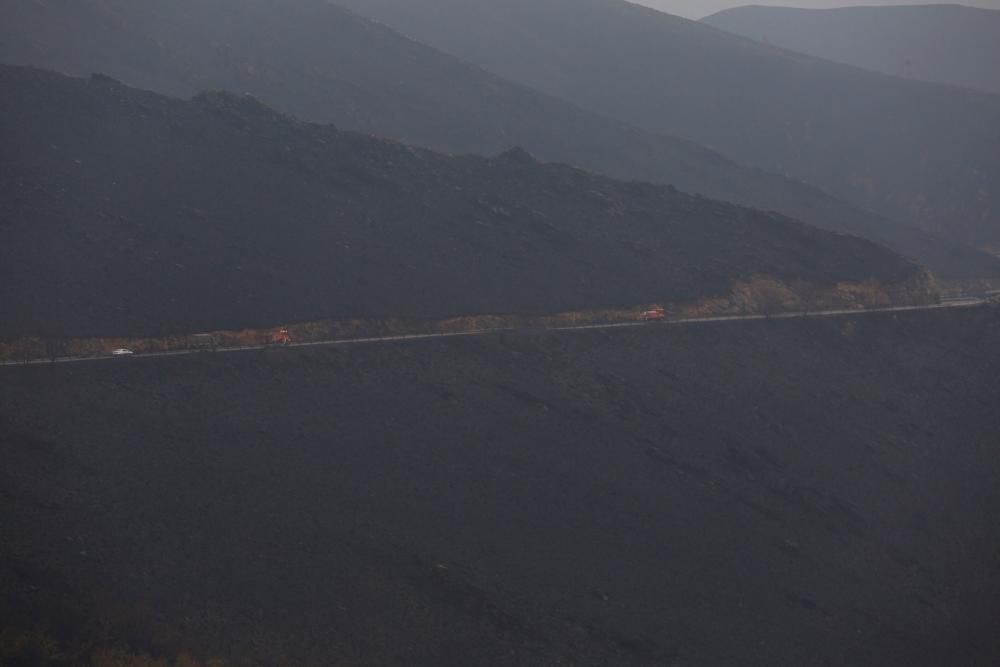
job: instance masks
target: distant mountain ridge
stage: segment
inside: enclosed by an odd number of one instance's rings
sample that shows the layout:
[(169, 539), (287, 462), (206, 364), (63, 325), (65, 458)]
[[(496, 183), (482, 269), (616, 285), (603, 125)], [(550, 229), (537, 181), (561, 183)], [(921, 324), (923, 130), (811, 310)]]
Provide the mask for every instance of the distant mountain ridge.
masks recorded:
[(0, 0), (0, 62), (31, 65), (80, 76), (103, 72), (129, 84), (173, 95), (189, 96), (209, 88), (250, 93), (262, 101), (305, 120), (336, 123), (338, 127), (375, 134), (452, 153), (495, 154), (519, 145), (545, 161), (563, 162), (616, 177), (672, 184), (680, 189), (765, 210), (775, 210), (824, 228), (866, 236), (922, 261), (944, 277), (1000, 276), (1000, 262), (852, 206), (797, 181), (737, 164), (694, 143), (650, 133), (512, 83), (425, 46), (322, 0), (286, 0), (279, 4), (262, 0), (102, 0), (47, 1)]
[(521, 150), (493, 158), (446, 156), (392, 142), (295, 121), (246, 96), (205, 92), (189, 102), (131, 89), (105, 77), (74, 79), (33, 69), (0, 67), (0, 273), (1, 335), (136, 335), (187, 332), (329, 318), (386, 317), (430, 318), (498, 313), (543, 313), (728, 297), (736, 283), (761, 275), (812, 290), (871, 281), (921, 303), (933, 297), (925, 270), (869, 241), (819, 230), (786, 218), (678, 192), (672, 187), (620, 182), (560, 165), (542, 165)]
[(767, 46), (718, 29), (619, 0), (337, 0), (342, 4), (391, 25), (412, 37), (477, 64), (500, 75), (650, 131), (689, 138), (741, 162), (819, 186), (831, 194), (887, 216), (916, 224), (957, 241), (987, 247), (1000, 244), (1000, 96), (883, 76)]
[(878, 7), (853, 7), (837, 9), (808, 9), (750, 6), (726, 10), (702, 19), (706, 24), (790, 50), (891, 75), (931, 82), (969, 87), (1000, 94), (1000, 11), (952, 4)]

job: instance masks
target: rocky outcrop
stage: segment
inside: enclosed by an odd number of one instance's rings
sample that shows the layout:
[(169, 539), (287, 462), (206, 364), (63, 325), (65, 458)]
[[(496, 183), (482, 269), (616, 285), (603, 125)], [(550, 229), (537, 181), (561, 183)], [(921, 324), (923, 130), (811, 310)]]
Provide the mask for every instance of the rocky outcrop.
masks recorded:
[(766, 314), (841, 309), (862, 309), (928, 305), (938, 302), (940, 294), (933, 278), (929, 272), (923, 271), (897, 283), (887, 283), (877, 280), (858, 282), (839, 282), (832, 286), (817, 286), (799, 282), (786, 282), (767, 275), (754, 275), (750, 281), (736, 283), (728, 297), (715, 297), (691, 303), (671, 304), (680, 317), (693, 317), (717, 315)]

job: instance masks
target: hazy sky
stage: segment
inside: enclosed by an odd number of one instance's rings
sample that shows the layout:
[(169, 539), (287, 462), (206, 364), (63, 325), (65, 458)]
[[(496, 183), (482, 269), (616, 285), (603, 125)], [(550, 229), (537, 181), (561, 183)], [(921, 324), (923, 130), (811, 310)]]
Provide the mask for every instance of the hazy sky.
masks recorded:
[[(635, 2), (688, 18), (697, 19), (728, 8), (753, 4), (757, 5), (823, 8), (865, 5), (903, 5), (926, 4), (948, 4), (948, 0), (630, 0)], [(959, 3), (952, 3), (1000, 10), (1000, 0), (965, 0)]]

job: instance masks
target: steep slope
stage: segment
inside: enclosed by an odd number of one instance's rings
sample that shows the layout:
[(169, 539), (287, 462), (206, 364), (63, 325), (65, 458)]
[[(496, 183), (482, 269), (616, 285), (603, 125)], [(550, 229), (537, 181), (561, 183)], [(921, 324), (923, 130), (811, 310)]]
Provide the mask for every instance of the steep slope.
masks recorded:
[(150, 0), (0, 0), (0, 62), (33, 65), (75, 75), (108, 74), (129, 84), (169, 94), (188, 96), (209, 88), (249, 93), (278, 109), (309, 121), (322, 122), (453, 153), (495, 154), (520, 145), (543, 160), (563, 162), (617, 177), (673, 184), (679, 189), (760, 209), (775, 210), (827, 229), (863, 235), (922, 261), (943, 276), (961, 278), (1000, 275), (1000, 262), (858, 209), (790, 179), (738, 165), (696, 144), (642, 131), (503, 80), (320, 0), (175, 0), (169, 3)]
[(132, 89), (106, 78), (77, 79), (26, 68), (0, 67), (0, 235), (0, 302), (4, 306), (3, 333), (149, 333), (357, 316), (435, 317), (508, 312), (546, 312), (627, 305), (662, 299), (684, 301), (728, 294), (735, 284), (760, 273), (792, 285), (834, 286), (844, 281), (874, 281), (917, 301), (931, 298), (925, 270), (871, 242), (818, 230), (789, 219), (680, 193), (671, 187), (619, 182), (563, 166), (541, 164), (520, 150), (496, 158), (448, 157), (394, 143), (291, 120), (249, 98), (214, 92), (186, 102)]
[[(635, 3), (643, 5), (665, 12), (697, 20), (722, 11), (748, 5), (747, 0), (639, 0)], [(848, 3), (841, 0), (766, 0), (767, 6), (775, 6), (820, 9), (842, 6), (848, 4), (856, 6), (884, 6), (930, 4), (927, 0), (852, 0)], [(996, 9), (996, 0), (962, 0), (961, 5), (965, 6)]]
[(498, 74), (649, 130), (683, 136), (715, 149), (736, 160), (820, 186), (836, 196), (961, 241), (987, 247), (1000, 244), (1000, 96), (892, 78), (784, 51), (700, 24), (618, 0), (338, 0), (343, 4), (390, 24), (414, 38), (460, 56)]
[(858, 7), (822, 10), (750, 6), (726, 10), (702, 19), (709, 25), (783, 48), (892, 75), (932, 82), (976, 88), (1000, 94), (1000, 11), (952, 5), (915, 5), (895, 7)]
[(81, 642), (110, 642), (142, 652), (231, 657), (235, 664), (310, 664), (379, 667), (614, 665), (643, 667), (833, 665), (896, 667), (998, 664), (998, 553), (1000, 389), (1000, 313), (982, 312), (866, 316), (853, 321), (782, 322), (547, 336), (519, 336), (321, 351), (276, 350), (242, 355), (0, 370), (0, 625), (39, 626)]

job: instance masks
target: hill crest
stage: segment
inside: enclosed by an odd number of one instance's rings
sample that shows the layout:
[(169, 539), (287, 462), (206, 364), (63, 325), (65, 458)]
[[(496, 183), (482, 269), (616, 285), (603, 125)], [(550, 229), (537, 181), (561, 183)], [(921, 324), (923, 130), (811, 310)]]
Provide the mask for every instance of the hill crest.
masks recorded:
[(262, 0), (77, 0), (71, 3), (39, 3), (28, 0), (0, 0), (0, 62), (35, 66), (81, 77), (100, 71), (138, 87), (186, 97), (205, 90), (222, 89), (251, 94), (272, 107), (306, 120), (394, 139), (448, 153), (493, 155), (520, 145), (543, 161), (565, 163), (618, 178), (672, 184), (681, 190), (764, 210), (774, 210), (823, 228), (865, 236), (925, 263), (935, 272), (953, 279), (1000, 275), (1000, 261), (874, 214), (789, 178), (743, 166), (690, 141), (650, 133), (505, 80), (323, 0), (285, 0), (280, 5)]
[(0, 246), (0, 294), (7, 310), (4, 334), (141, 335), (356, 317), (443, 318), (476, 314), (541, 313), (620, 307), (659, 301), (683, 302), (728, 295), (735, 285), (761, 274), (790, 285), (832, 288), (843, 282), (877, 281), (888, 289), (903, 287), (903, 299), (932, 299), (931, 282), (923, 268), (869, 241), (819, 230), (783, 217), (678, 192), (672, 187), (617, 181), (561, 165), (539, 163), (520, 151), (493, 159), (470, 156), (450, 157), (393, 142), (294, 120), (242, 95), (208, 93), (186, 102), (96, 79), (74, 79), (33, 69), (0, 67), (0, 128), (0, 151), (5, 187), (0, 192), (7, 242)]

